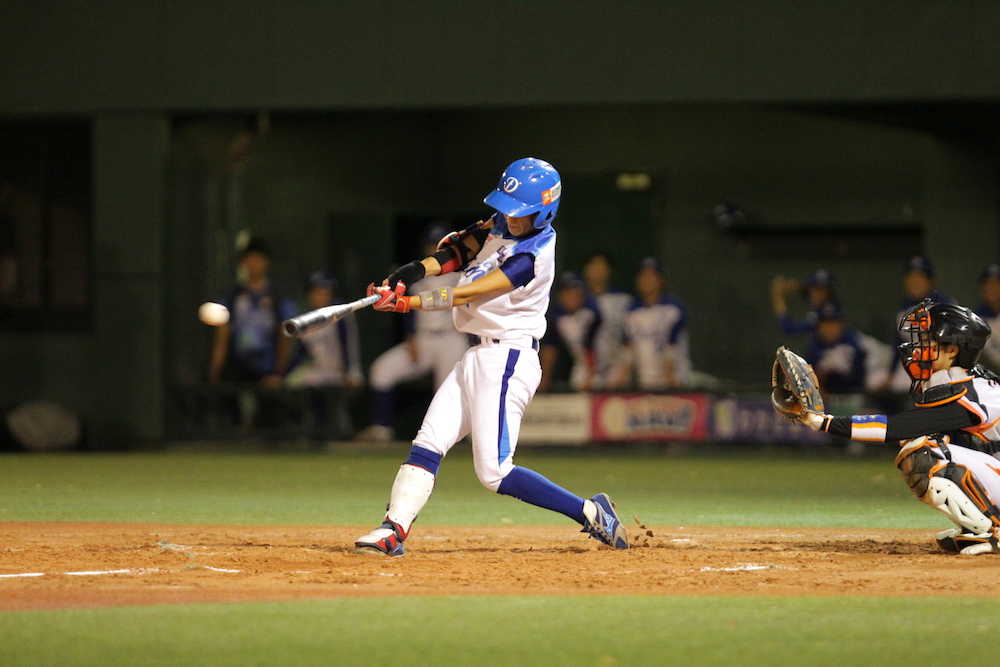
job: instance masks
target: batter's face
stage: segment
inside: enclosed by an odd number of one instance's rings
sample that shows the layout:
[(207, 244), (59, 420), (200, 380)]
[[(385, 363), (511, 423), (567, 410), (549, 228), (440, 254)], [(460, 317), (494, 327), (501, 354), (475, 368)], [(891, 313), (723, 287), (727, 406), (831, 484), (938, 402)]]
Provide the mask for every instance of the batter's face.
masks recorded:
[(504, 215), (507, 224), (508, 230), (513, 236), (523, 236), (534, 230), (534, 215), (516, 217), (510, 216)]

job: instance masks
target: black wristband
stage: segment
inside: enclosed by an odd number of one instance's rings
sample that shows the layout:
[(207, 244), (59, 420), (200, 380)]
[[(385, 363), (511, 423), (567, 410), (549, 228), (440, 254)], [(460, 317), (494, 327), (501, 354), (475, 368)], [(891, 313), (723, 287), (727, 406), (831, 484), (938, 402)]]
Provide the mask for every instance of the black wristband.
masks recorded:
[(412, 285), (425, 277), (426, 273), (426, 269), (422, 263), (416, 260), (400, 267), (388, 276), (387, 280), (390, 288), (395, 288), (397, 281), (403, 281), (408, 287)]

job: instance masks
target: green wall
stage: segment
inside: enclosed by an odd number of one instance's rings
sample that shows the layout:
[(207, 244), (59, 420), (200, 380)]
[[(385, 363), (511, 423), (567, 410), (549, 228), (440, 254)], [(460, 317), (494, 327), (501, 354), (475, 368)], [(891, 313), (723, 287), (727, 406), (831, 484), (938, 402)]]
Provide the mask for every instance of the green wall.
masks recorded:
[(990, 98), (1000, 95), (1000, 44), (995, 36), (1000, 6), (991, 0), (893, 0), (864, 4), (797, 0), (740, 3), (734, 0), (629, 0), (613, 3), (590, 0), (550, 0), (528, 4), (517, 0), (469, 1), (340, 0), (336, 2), (192, 1), (119, 2), (5, 3), (0, 39), (10, 56), (0, 59), (0, 113), (60, 113), (115, 109), (178, 110), (264, 108), (274, 109), (415, 108), (481, 105), (746, 101), (912, 100)]

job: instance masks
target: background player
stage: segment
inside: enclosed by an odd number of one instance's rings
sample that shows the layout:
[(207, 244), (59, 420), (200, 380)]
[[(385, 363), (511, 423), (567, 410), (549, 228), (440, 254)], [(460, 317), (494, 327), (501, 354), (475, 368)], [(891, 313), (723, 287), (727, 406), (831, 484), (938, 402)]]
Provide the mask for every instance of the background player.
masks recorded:
[(561, 352), (570, 358), (569, 384), (573, 390), (586, 391), (592, 388), (595, 376), (595, 339), (602, 322), (597, 303), (586, 292), (583, 281), (574, 273), (566, 272), (560, 276), (556, 290), (556, 303), (549, 310), (546, 333), (541, 342), (542, 380), (538, 390), (547, 392), (553, 381)]
[(627, 385), (634, 367), (639, 389), (658, 390), (682, 386), (687, 383), (690, 370), (687, 329), (687, 312), (683, 303), (666, 292), (665, 278), (662, 266), (656, 258), (648, 257), (641, 261), (635, 282), (637, 294), (626, 317), (625, 328), (626, 345), (614, 383), (618, 387)]
[(958, 527), (938, 534), (938, 542), (943, 550), (965, 554), (1000, 553), (1000, 461), (993, 456), (1000, 448), (1000, 377), (978, 365), (977, 360), (991, 333), (989, 326), (967, 307), (924, 301), (903, 314), (898, 329), (902, 341), (900, 354), (905, 371), (910, 379), (915, 409), (895, 415), (860, 415), (840, 417), (804, 411), (799, 419), (810, 428), (866, 442), (903, 441), (895, 462), (917, 498), (947, 515)]
[[(387, 350), (374, 361), (371, 370), (371, 384), (373, 392), (373, 424), (355, 437), (359, 440), (388, 441), (395, 437), (393, 426), (395, 414), (395, 388), (399, 383), (411, 381), (433, 371), (435, 389), (441, 384), (468, 347), (467, 337), (455, 329), (450, 312), (446, 310), (415, 310), (408, 318), (409, 331), (405, 341)], [(450, 273), (441, 275), (428, 275), (408, 288), (411, 295), (443, 287), (456, 287), (460, 274)], [(436, 243), (450, 231), (441, 224), (430, 225), (424, 235), (424, 253), (429, 256), (435, 251)]]
[(274, 292), (269, 277), (272, 250), (262, 238), (251, 238), (241, 250), (238, 263), (238, 282), (223, 301), (230, 313), (229, 322), (216, 328), (209, 363), (209, 381), (255, 385), (264, 391), (241, 389), (237, 397), (225, 397), (223, 409), (239, 419), (243, 426), (274, 427), (280, 420), (281, 406), (272, 390), (280, 389), (292, 359), (292, 341), (279, 333), (279, 323), (295, 314), (294, 304)]
[(856, 331), (847, 323), (844, 313), (834, 301), (827, 301), (816, 312), (815, 331), (812, 336), (805, 357), (813, 367), (824, 390), (833, 393), (847, 393), (864, 391), (865, 386), (867, 353)]
[[(522, 416), (540, 381), (541, 371), (537, 355), (538, 341), (546, 329), (545, 315), (554, 274), (556, 233), (552, 226), (561, 198), (561, 180), (555, 169), (545, 161), (526, 157), (507, 166), (496, 189), (483, 200), (499, 213), (469, 228), (466, 235), (450, 234), (433, 256), (403, 266), (387, 278), (382, 287), (369, 286), (369, 292), (382, 295), (375, 309), (405, 313), (414, 308), (425, 310), (452, 310), (456, 329), (479, 337), (481, 343), (467, 350), (435, 394), (406, 461), (397, 473), (384, 521), (378, 528), (355, 541), (358, 551), (403, 556), (403, 544), (417, 516), (431, 495), (440, 462), (453, 445), (471, 432), (475, 472), (485, 488), (568, 516), (581, 524), (584, 532), (617, 549), (628, 549), (628, 537), (607, 494), (600, 493), (585, 501), (531, 470), (512, 464)], [(406, 284), (458, 270), (464, 271), (457, 287), (429, 290), (414, 296), (405, 296)]]
[[(933, 263), (925, 256), (918, 255), (910, 258), (905, 265), (903, 276), (903, 286), (904, 296), (896, 318), (897, 326), (905, 314), (925, 299), (930, 299), (936, 303), (954, 303), (951, 298), (938, 291), (935, 287), (935, 273)], [(889, 379), (883, 388), (895, 392), (905, 392), (911, 380), (901, 365), (898, 351), (900, 346), (904, 341), (897, 336), (896, 345), (889, 369)]]
[[(816, 329), (820, 309), (828, 302), (838, 303), (836, 292), (836, 281), (832, 272), (821, 267), (809, 274), (802, 285), (798, 280), (779, 275), (772, 280), (771, 287), (772, 308), (782, 331), (787, 334), (811, 333)], [(799, 320), (792, 318), (788, 311), (787, 297), (790, 293), (801, 289), (806, 302), (807, 311), (803, 319)]]
[[(301, 338), (290, 370), (285, 379), (286, 386), (304, 391), (313, 420), (313, 437), (318, 440), (334, 437), (343, 438), (353, 430), (342, 390), (359, 388), (365, 383), (361, 366), (359, 337), (356, 317), (351, 313), (334, 324), (309, 333)], [(306, 285), (306, 300), (310, 311), (343, 302), (336, 294), (337, 281), (331, 273), (320, 270), (311, 274)]]
[[(993, 331), (1000, 331), (1000, 264), (990, 264), (985, 267), (979, 277), (979, 291), (981, 301), (975, 312), (987, 322)], [(1000, 336), (992, 336), (983, 350), (983, 360), (985, 365), (995, 371), (1000, 372)]]
[(611, 283), (614, 264), (610, 255), (605, 252), (595, 252), (583, 264), (583, 276), (587, 289), (597, 304), (601, 319), (594, 343), (594, 376), (592, 384), (593, 388), (600, 388), (605, 386), (611, 381), (614, 370), (618, 366), (622, 349), (624, 333), (624, 325), (628, 310), (632, 302), (632, 297), (628, 293), (613, 289)]

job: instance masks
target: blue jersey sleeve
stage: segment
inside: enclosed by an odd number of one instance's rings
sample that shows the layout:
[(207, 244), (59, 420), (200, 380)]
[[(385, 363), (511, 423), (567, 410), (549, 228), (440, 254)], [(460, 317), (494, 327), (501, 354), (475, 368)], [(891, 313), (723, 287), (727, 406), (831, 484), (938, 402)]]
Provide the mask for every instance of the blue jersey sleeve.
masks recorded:
[(534, 266), (535, 255), (531, 253), (519, 253), (510, 257), (501, 265), (500, 269), (507, 277), (515, 288), (522, 287), (528, 283), (535, 277)]

